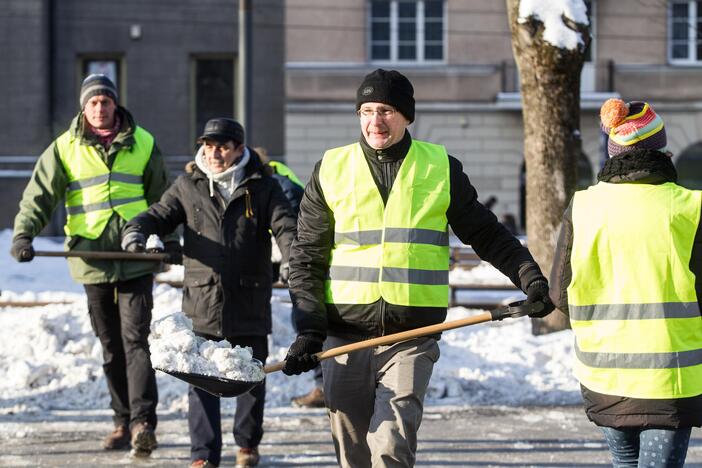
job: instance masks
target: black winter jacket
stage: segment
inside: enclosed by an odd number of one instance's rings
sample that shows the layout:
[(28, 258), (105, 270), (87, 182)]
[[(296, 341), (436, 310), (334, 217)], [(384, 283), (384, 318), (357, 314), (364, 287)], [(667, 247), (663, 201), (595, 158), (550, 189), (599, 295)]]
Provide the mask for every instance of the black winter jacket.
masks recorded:
[[(586, 413), (589, 419), (597, 425), (616, 428), (639, 427), (678, 428), (702, 425), (702, 395), (690, 398), (674, 399), (641, 399), (602, 394), (591, 390), (581, 385)], [(677, 182), (677, 173), (670, 157), (657, 151), (649, 150), (635, 150), (609, 159), (598, 175), (598, 181), (613, 183), (635, 183), (658, 184), (669, 182)], [(567, 290), (572, 278), (570, 259), (573, 243), (572, 200), (564, 215), (554, 258), (550, 281), (551, 288), (550, 295), (556, 307), (564, 313), (568, 315), (568, 299)], [(696, 287), (698, 303), (702, 297), (702, 231), (698, 225), (689, 267), (696, 277)]]
[[(290, 268), (290, 291), (293, 302), (293, 318), (299, 333), (314, 333), (325, 336), (332, 335), (360, 339), (384, 335), (419, 327), (444, 322), (447, 312), (446, 307), (412, 307), (390, 304), (381, 299), (374, 303), (365, 305), (325, 304), (324, 283), (328, 270), (330, 252), (333, 246), (334, 232), (334, 217), (325, 201), (319, 181), (320, 160), (315, 167), (312, 177), (305, 189), (298, 220), (298, 232), (291, 251)], [(524, 290), (534, 280), (545, 279), (528, 250), (500, 224), (495, 215), (478, 201), (476, 191), (463, 171), (461, 162), (450, 156), (450, 205), (447, 211), (448, 221), (453, 231), (463, 243), (470, 244), (481, 258), (491, 263), (511, 279), (514, 284)], [(400, 142), (384, 150), (373, 150), (362, 137), (360, 142), (378, 189), (385, 202), (412, 140), (408, 131)]]
[(265, 335), (271, 332), (271, 310), (270, 305), (272, 278), (270, 228), (280, 246), (284, 263), (288, 259), (290, 245), (295, 235), (295, 217), (279, 185), (267, 172), (256, 153), (250, 149), (251, 158), (246, 167), (244, 179), (234, 192), (232, 198), (226, 205), (218, 193), (210, 197), (208, 177), (196, 167), (192, 167), (193, 172), (180, 176), (158, 202), (129, 222), (124, 231), (139, 230), (147, 236), (154, 233), (160, 236), (173, 231), (180, 223), (184, 225), (184, 241), (183, 250), (185, 271), (183, 293), (183, 310), (193, 321), (193, 327), (196, 332), (220, 337), (248, 335)]

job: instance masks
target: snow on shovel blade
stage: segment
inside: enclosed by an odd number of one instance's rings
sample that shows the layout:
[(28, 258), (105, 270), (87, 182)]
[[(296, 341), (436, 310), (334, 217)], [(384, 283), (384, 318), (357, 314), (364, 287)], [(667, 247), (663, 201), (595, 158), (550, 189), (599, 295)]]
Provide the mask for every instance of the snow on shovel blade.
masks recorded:
[[(160, 368), (154, 368), (175, 377), (212, 394), (219, 397), (235, 397), (243, 394), (247, 392), (257, 385), (263, 381), (251, 381), (237, 380), (216, 376), (212, 376), (194, 373), (190, 373), (182, 372)], [(254, 359), (261, 367), (262, 365), (261, 361)]]

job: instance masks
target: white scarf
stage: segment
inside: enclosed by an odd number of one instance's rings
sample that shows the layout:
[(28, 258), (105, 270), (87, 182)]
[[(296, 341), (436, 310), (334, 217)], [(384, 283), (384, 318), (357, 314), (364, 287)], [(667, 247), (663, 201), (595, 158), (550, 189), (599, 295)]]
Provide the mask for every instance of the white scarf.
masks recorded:
[(212, 173), (205, 160), (204, 151), (204, 146), (201, 146), (198, 151), (195, 157), (196, 166), (209, 178), (209, 188), (210, 196), (214, 198), (214, 189), (215, 183), (219, 192), (226, 201), (230, 200), (235, 190), (243, 180), (245, 171), (245, 167), (250, 158), (249, 147), (245, 147), (243, 154), (237, 163), (231, 166), (225, 170), (219, 173)]

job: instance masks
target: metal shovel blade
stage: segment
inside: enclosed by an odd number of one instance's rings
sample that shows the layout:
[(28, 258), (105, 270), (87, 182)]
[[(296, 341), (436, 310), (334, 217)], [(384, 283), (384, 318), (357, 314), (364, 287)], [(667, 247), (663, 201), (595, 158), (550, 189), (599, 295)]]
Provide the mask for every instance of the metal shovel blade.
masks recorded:
[[(263, 381), (249, 381), (229, 379), (224, 377), (212, 376), (194, 373), (188, 373), (160, 368), (155, 369), (175, 377), (216, 396), (223, 397), (235, 397), (247, 392), (257, 385)], [(257, 359), (251, 360), (262, 369), (264, 365)]]
[(158, 370), (175, 377), (212, 394), (219, 397), (235, 397), (244, 394), (263, 381), (245, 381), (229, 379), (221, 377), (210, 376), (199, 374), (194, 374), (156, 368)]

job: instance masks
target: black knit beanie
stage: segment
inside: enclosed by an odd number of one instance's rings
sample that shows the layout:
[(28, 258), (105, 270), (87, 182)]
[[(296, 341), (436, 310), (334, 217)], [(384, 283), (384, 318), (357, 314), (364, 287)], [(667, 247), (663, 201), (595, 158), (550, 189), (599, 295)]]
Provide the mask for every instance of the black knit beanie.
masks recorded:
[(82, 110), (90, 98), (97, 95), (105, 95), (109, 97), (118, 105), (118, 95), (116, 87), (112, 81), (105, 75), (101, 74), (91, 74), (82, 82), (79, 100), (81, 108)]
[(357, 91), (356, 98), (356, 110), (359, 110), (362, 104), (368, 102), (379, 102), (391, 105), (404, 115), (410, 123), (414, 121), (415, 109), (415, 101), (413, 97), (414, 90), (412, 85), (406, 77), (397, 71), (392, 70), (388, 71), (381, 69), (377, 69), (366, 76)]

